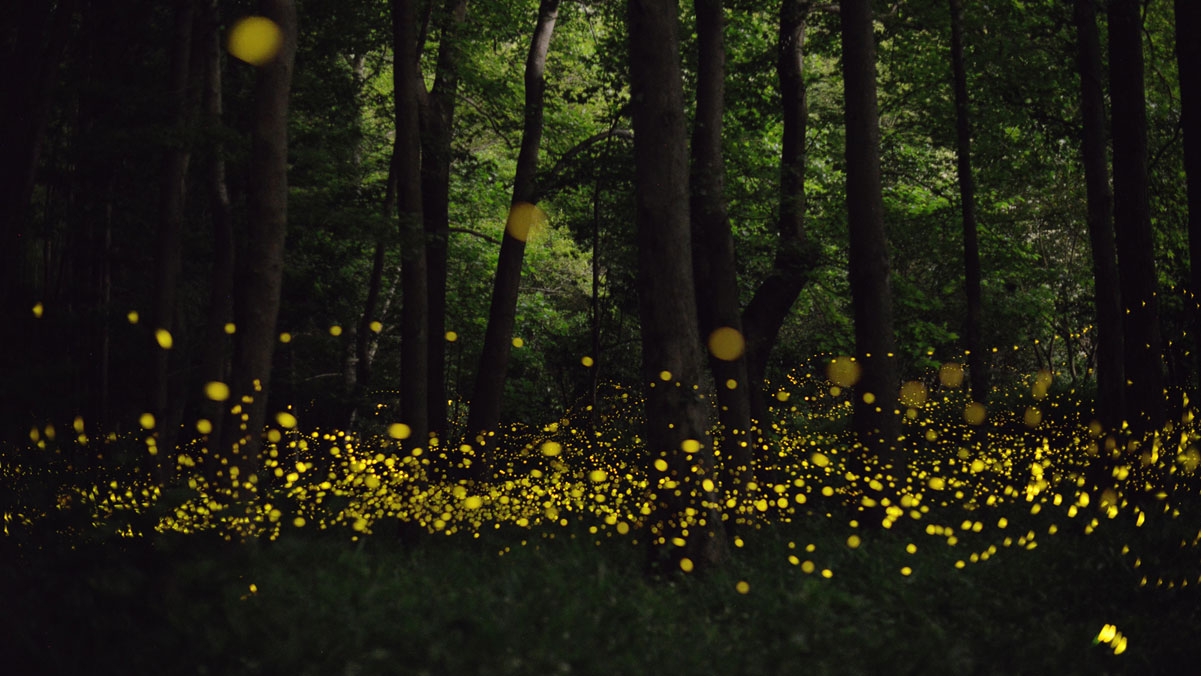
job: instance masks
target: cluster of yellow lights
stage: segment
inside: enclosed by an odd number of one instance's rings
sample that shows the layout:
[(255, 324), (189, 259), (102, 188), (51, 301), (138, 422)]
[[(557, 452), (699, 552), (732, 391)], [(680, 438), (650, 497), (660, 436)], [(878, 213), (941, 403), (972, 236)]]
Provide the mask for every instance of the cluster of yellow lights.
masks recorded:
[[(1032, 549), (1070, 523), (1087, 534), (1125, 513), (1140, 527), (1151, 517), (1176, 518), (1170, 487), (1194, 478), (1201, 462), (1196, 421), (1190, 412), (1171, 422), (1143, 447), (1132, 448), (1103, 433), (1098, 424), (1072, 424), (1064, 403), (1050, 392), (1054, 374), (1044, 370), (995, 395), (990, 409), (967, 398), (962, 364), (947, 361), (925, 379), (907, 381), (898, 390), (904, 449), (915, 449), (901, 469), (855, 461), (864, 455), (847, 433), (810, 425), (801, 433), (781, 422), (772, 426), (772, 445), (757, 453), (754, 467), (737, 469), (757, 478), (742, 491), (723, 485), (723, 463), (733, 455), (709, 448), (708, 439), (688, 439), (641, 462), (631, 458), (629, 434), (609, 423), (596, 430), (573, 412), (512, 444), (488, 463), (487, 476), (456, 480), (446, 467), (467, 470), (480, 460), (473, 445), (445, 447), (435, 438), (414, 441), (412, 427), (378, 411), (374, 436), (307, 429), (296, 410), (272, 412), (260, 457), (254, 460), (212, 451), (212, 422), (202, 419), (193, 425), (200, 435), (172, 449), (157, 449), (158, 422), (150, 412), (141, 416), (135, 438), (151, 456), (174, 455), (176, 479), (192, 496), (158, 519), (155, 530), (182, 532), (216, 531), (228, 538), (279, 537), (286, 528), (345, 529), (353, 539), (372, 532), (382, 523), (409, 522), (430, 532), (478, 537), (489, 530), (518, 529), (546, 538), (584, 528), (598, 543), (615, 537), (678, 547), (677, 566), (687, 574), (698, 566), (687, 554), (691, 532), (703, 532), (708, 509), (745, 530), (803, 519), (853, 517), (843, 555), (864, 556), (873, 546), (860, 521), (877, 518), (883, 528), (916, 523), (915, 533), (958, 551), (958, 570), (1015, 549)], [(95, 526), (128, 513), (146, 512), (162, 498), (162, 487), (146, 478), (123, 477), (105, 484), (63, 485), (53, 506), (29, 505), (4, 514), (5, 526), (33, 527), (55, 509), (86, 509)], [(826, 361), (823, 377), (794, 372), (773, 397), (780, 418), (822, 422), (845, 421), (862, 368), (856, 359), (839, 355)], [(73, 438), (46, 424), (30, 430), (30, 448), (68, 455), (71, 445), (103, 452), (105, 443), (128, 443), (115, 435), (89, 438), (82, 418), (75, 418)], [(804, 574), (833, 579), (839, 558), (810, 545), (789, 544), (785, 560)], [(718, 359), (737, 359), (745, 347), (741, 333), (724, 326), (708, 336), (708, 349)], [(243, 417), (253, 396), (235, 395), (227, 383), (207, 382), (202, 395)], [(638, 393), (615, 387), (608, 423), (634, 418), (641, 407)], [(674, 517), (676, 530), (663, 528), (658, 504), (663, 494), (677, 494), (696, 507)], [(1112, 480), (1097, 487), (1086, 480), (1088, 462), (1108, 457)], [(1096, 639), (1119, 654), (1126, 650), (1126, 638), (1107, 623)], [(904, 577), (922, 574), (917, 542), (908, 542), (903, 550), (917, 562), (891, 570)], [(1170, 587), (1190, 584), (1190, 574), (1148, 575), (1141, 582)], [(971, 426), (989, 425), (989, 443), (969, 442)], [(1143, 556), (1125, 547), (1122, 552), (1140, 572), (1148, 569)], [(20, 481), (21, 465), (9, 465), (0, 479)], [(154, 333), (162, 349), (170, 349), (170, 334), (161, 328)], [(743, 579), (733, 586), (738, 594), (749, 594), (751, 584)], [(674, 374), (662, 370), (656, 380), (670, 383)], [(141, 535), (131, 526), (120, 532), (132, 537)], [(1133, 496), (1153, 494), (1152, 505)], [(1189, 545), (1201, 545), (1201, 531)]]

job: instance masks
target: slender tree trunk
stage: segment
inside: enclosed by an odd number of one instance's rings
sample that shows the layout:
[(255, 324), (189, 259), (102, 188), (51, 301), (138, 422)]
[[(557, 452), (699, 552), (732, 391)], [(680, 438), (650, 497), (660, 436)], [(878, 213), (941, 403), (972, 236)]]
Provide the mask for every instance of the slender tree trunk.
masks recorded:
[(602, 186), (599, 174), (594, 179), (592, 202), (591, 273), (590, 322), (590, 354), (593, 361), (589, 371), (588, 399), (589, 397), (591, 430), (594, 434), (600, 431), (601, 423), (599, 393), (599, 377), (602, 360), (600, 309), (600, 290), (601, 262), (600, 233), (601, 229), (600, 202)]
[[(372, 323), (382, 318), (383, 312), (379, 311), (380, 292), (382, 288), (388, 238), (382, 232), (377, 240), (373, 254), (372, 268), (368, 282), (368, 289), (363, 311), (355, 338), (354, 386), (351, 395), (352, 404), (351, 423), (359, 412), (368, 413), (364, 408), (366, 394), (372, 377), (373, 358), (372, 349), (375, 333), (371, 330)], [(393, 205), (396, 201), (397, 181), (396, 163), (397, 157), (394, 147), (386, 180), (385, 195), (381, 208), (382, 220), (386, 227), (391, 227), (393, 218)]]
[(1201, 43), (1197, 40), (1201, 32), (1201, 4), (1193, 0), (1175, 0), (1176, 50), (1181, 94), (1184, 161), (1186, 175), (1190, 252), (1191, 290), (1194, 295), (1192, 310), (1194, 343), (1193, 350), (1197, 380), (1195, 392), (1201, 392), (1201, 64)]
[[(524, 238), (514, 237), (507, 227), (502, 241), (491, 301), (488, 321), (468, 418), (468, 433), (479, 449), (491, 445), (489, 438), (499, 425), (501, 405), (514, 325), (520, 277), (525, 245)], [(523, 133), (514, 182), (512, 204), (529, 203), (534, 199), (534, 186), (542, 129), (545, 63), (550, 41), (557, 18), (559, 0), (541, 0), (538, 19), (528, 51), (525, 72), (525, 101)], [(487, 451), (477, 455), (476, 476), (482, 476), (486, 471)]]
[(1110, 99), (1112, 108), (1114, 205), (1114, 219), (1118, 251), (1119, 279), (1124, 310), (1125, 416), (1135, 433), (1146, 433), (1159, 428), (1164, 423), (1164, 381), (1161, 334), (1159, 324), (1155, 266), (1149, 204), (1145, 99), (1143, 70), (1141, 0), (1112, 0), (1108, 6), (1109, 34)]
[(900, 433), (900, 422), (897, 414), (898, 382), (892, 316), (888, 247), (884, 232), (882, 187), (880, 173), (880, 138), (876, 89), (875, 51), (870, 0), (843, 0), (840, 11), (844, 70), (846, 142), (846, 186), (850, 235), (849, 277), (852, 296), (857, 358), (863, 370), (854, 395), (853, 426), (864, 447), (882, 460), (886, 450), (895, 446)]
[(429, 442), (428, 409), (428, 345), (429, 341), (427, 260), (422, 220), (419, 90), (423, 85), (418, 68), (414, 0), (392, 0), (394, 39), (394, 84), (396, 111), (396, 126), (394, 154), (401, 242), (402, 278), (402, 351), (401, 418), (411, 431), (409, 446), (423, 449)]
[[(170, 92), (171, 105), (170, 118), (171, 134), (161, 173), (159, 225), (157, 233), (155, 287), (152, 321), (154, 330), (165, 330), (176, 340), (180, 338), (177, 317), (177, 293), (182, 264), (181, 244), (186, 194), (186, 180), (191, 156), (190, 143), (185, 139), (194, 113), (189, 109), (193, 97), (189, 96), (193, 27), (196, 7), (194, 0), (174, 0), (175, 15), (171, 61)], [(172, 422), (174, 378), (170, 372), (176, 359), (172, 359), (173, 349), (160, 348), (155, 345), (152, 399), (152, 410), (157, 420), (157, 439), (161, 449), (159, 468), (164, 473), (174, 466), (174, 449), (177, 432)]]
[[(675, 0), (629, 0), (628, 7), (631, 85), (635, 151), (635, 194), (638, 255), (638, 299), (642, 330), (642, 375), (646, 388), (646, 441), (651, 457), (667, 462), (665, 471), (650, 467), (654, 508), (649, 539), (651, 565), (669, 570), (709, 567), (721, 559), (724, 550), (717, 494), (701, 485), (714, 472), (713, 455), (706, 427), (706, 406), (698, 391), (702, 374), (691, 258), (688, 161), (677, 33), (678, 11)], [(674, 538), (684, 539), (684, 546), (674, 546)]]
[(780, 330), (799, 294), (804, 287), (814, 266), (813, 256), (803, 228), (805, 205), (804, 181), (807, 114), (806, 88), (803, 77), (803, 59), (806, 23), (811, 3), (807, 0), (782, 0), (777, 49), (777, 67), (783, 115), (782, 153), (780, 162), (779, 237), (772, 270), (755, 292), (742, 317), (746, 343), (746, 354), (752, 419), (762, 433), (771, 427), (764, 390), (767, 362)]
[(224, 422), (222, 448), (232, 450), (231, 463), (251, 470), (256, 469), (270, 385), (283, 274), (288, 194), (287, 166), (288, 148), (287, 126), (289, 97), (297, 39), (297, 19), (294, 0), (260, 0), (260, 13), (278, 24), (283, 34), (282, 46), (272, 62), (258, 68), (255, 84), (255, 113), (251, 149), (248, 222), (241, 290), (237, 311), (236, 345), (231, 380), (230, 418)]
[[(235, 264), (235, 253), (232, 211), (226, 180), (224, 149), (215, 132), (221, 127), (223, 114), (222, 49), (219, 28), (219, 0), (207, 0), (203, 14), (203, 33), (205, 68), (205, 84), (203, 98), (205, 126), (215, 134), (209, 143), (210, 153), (205, 169), (205, 179), (212, 217), (213, 251), (209, 302), (201, 351), (202, 380), (225, 383), (229, 377), (229, 338), (224, 328), (233, 318), (233, 303)], [(224, 421), (221, 408), (229, 405), (206, 400), (202, 407), (202, 415), (213, 423), (210, 439), (221, 440)]]
[(430, 431), (440, 439), (444, 439), (448, 428), (445, 325), (447, 272), (447, 249), (449, 230), (449, 194), (451, 159), (451, 143), (458, 77), (459, 47), (459, 31), (466, 18), (467, 0), (446, 0), (433, 86), (422, 109), (422, 199), (428, 270), (429, 316), (429, 335), (428, 378)]
[(1124, 376), (1122, 317), (1107, 158), (1106, 123), (1100, 40), (1096, 20), (1096, 0), (1074, 0), (1074, 17), (1077, 29), (1078, 51), (1077, 60), (1081, 83), (1081, 105), (1083, 129), (1082, 151), (1087, 197), (1087, 217), (1095, 280), (1095, 310), (1097, 318), (1097, 381), (1098, 389), (1097, 416), (1106, 430), (1117, 430), (1120, 426), (1123, 414)]
[(974, 180), (971, 165), (971, 131), (966, 70), (964, 60), (963, 27), (963, 9), (961, 0), (949, 0), (951, 20), (953, 86), (955, 97), (957, 148), (957, 168), (960, 191), (963, 232), (967, 312), (965, 319), (965, 333), (971, 394), (974, 401), (985, 404), (988, 398), (988, 376), (984, 352), (981, 342), (981, 273), (977, 232)]
[[(725, 65), (723, 6), (721, 0), (698, 0), (695, 4), (698, 44), (697, 102), (691, 149), (690, 204), (694, 273), (700, 334), (703, 341), (720, 328), (736, 330), (739, 341), (744, 341), (733, 240), (724, 197), (724, 169), (721, 144)], [(715, 382), (721, 435), (714, 438), (716, 455), (720, 457), (721, 481), (724, 497), (737, 499), (747, 494), (747, 485), (754, 480), (748, 374), (743, 346), (739, 345), (736, 353), (728, 351), (731, 346), (726, 345), (724, 350), (709, 351), (709, 366)]]

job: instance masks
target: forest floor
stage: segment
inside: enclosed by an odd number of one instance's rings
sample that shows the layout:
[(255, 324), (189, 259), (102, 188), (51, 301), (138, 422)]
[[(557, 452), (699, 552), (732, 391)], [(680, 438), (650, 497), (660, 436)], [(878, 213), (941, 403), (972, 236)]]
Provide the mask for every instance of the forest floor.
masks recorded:
[[(68, 544), (64, 541), (7, 552), (0, 569), (6, 663), (24, 666), (8, 673), (335, 674), (410, 673), (499, 674), (614, 673), (1017, 674), (1191, 673), (1201, 661), (1201, 598), (1196, 577), (1164, 580), (1158, 574), (1181, 571), (1182, 561), (1160, 557), (1137, 565), (1124, 546), (1140, 551), (1166, 535), (1149, 524), (1040, 536), (1037, 547), (1000, 547), (986, 560), (955, 567), (969, 549), (933, 541), (915, 525), (863, 533), (856, 549), (848, 547), (848, 527), (822, 517), (762, 528), (733, 550), (727, 565), (703, 575), (653, 579), (643, 574), (644, 548), (573, 526), (517, 535), (429, 535), (414, 544), (383, 534), (351, 544), (344, 534), (296, 533), (268, 542), (235, 544), (206, 535), (167, 535), (121, 543)], [(1108, 624), (1128, 640), (1116, 655), (1118, 639), (1098, 642)], [(1183, 568), (1197, 573), (1196, 549), (1190, 549)]]
[[(1201, 662), (1201, 529), (1192, 421), (1114, 472), (1111, 489), (1083, 489), (1089, 431), (1030, 425), (1006, 437), (1003, 405), (990, 414), (998, 427), (989, 447), (966, 445), (963, 423), (938, 422), (940, 408), (962, 412), (961, 402), (949, 399), (928, 408), (928, 433), (909, 449), (910, 476), (888, 528), (859, 523), (865, 489), (845, 476), (835, 430), (785, 430), (779, 444), (794, 456), (766, 496), (745, 506), (746, 519), (724, 565), (702, 572), (649, 576), (638, 489), (647, 485), (637, 469), (655, 464), (620, 445), (622, 430), (583, 453), (554, 424), (523, 448), (503, 480), (490, 485), (421, 483), (418, 462), (390, 455), (388, 442), (285, 433), (270, 451), (309, 452), (305, 457), (264, 456), (280, 469), (239, 512), (188, 473), (169, 488), (72, 464), (49, 444), (0, 453), (4, 537), (0, 539), (0, 654), (12, 674), (567, 674), (798, 674), (1191, 674)], [(109, 458), (119, 465), (121, 440), (108, 440)]]

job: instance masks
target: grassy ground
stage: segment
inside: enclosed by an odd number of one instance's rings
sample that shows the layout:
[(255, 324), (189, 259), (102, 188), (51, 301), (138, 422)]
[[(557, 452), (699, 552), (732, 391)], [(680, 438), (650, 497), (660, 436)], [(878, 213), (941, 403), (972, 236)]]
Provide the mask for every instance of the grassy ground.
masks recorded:
[[(16, 673), (328, 674), (429, 673), (511, 674), (614, 673), (1016, 674), (1193, 673), (1201, 654), (1194, 632), (1201, 623), (1197, 586), (1139, 586), (1148, 563), (1135, 570), (1121, 543), (1159, 539), (1127, 524), (1086, 536), (1061, 532), (1032, 550), (1002, 547), (987, 560), (955, 568), (968, 543), (947, 546), (914, 528), (864, 533), (858, 548), (847, 547), (848, 527), (818, 516), (801, 524), (781, 524), (749, 534), (724, 568), (706, 575), (657, 580), (642, 575), (643, 549), (615, 537), (599, 543), (582, 528), (566, 527), (522, 542), (514, 536), (427, 536), (413, 546), (383, 534), (351, 545), (344, 536), (296, 535), (258, 544), (235, 544), (203, 536), (165, 536), (133, 543), (68, 546), (62, 542), (8, 552), (0, 571), (5, 602), (3, 641)], [(1129, 638), (1123, 654), (1093, 640), (1107, 623)], [(817, 564), (811, 575), (789, 562), (789, 555)]]

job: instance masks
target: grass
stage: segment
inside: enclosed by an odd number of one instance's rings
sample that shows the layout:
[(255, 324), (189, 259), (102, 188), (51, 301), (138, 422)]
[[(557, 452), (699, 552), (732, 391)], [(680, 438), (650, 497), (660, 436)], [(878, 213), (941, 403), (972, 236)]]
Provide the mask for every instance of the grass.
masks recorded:
[[(1145, 587), (1118, 543), (1145, 534), (1130, 524), (1090, 535), (1058, 534), (1031, 550), (1004, 547), (989, 560), (954, 568), (966, 549), (934, 542), (913, 528), (864, 533), (857, 549), (846, 546), (847, 528), (830, 519), (762, 528), (734, 550), (727, 566), (703, 575), (656, 580), (642, 574), (642, 548), (618, 539), (599, 543), (583, 528), (563, 528), (551, 537), (521, 541), (504, 535), (428, 536), (415, 545), (380, 535), (353, 545), (340, 535), (304, 534), (245, 545), (201, 535), (167, 535), (124, 543), (22, 549), (3, 563), (6, 654), (25, 666), (16, 673), (332, 674), (381, 673), (477, 674), (618, 673), (1015, 674), (1186, 673), (1201, 655), (1192, 634), (1201, 623), (1197, 587)], [(1130, 641), (1122, 655), (1093, 641), (1104, 624), (1114, 624)], [(833, 575), (805, 574), (788, 557), (810, 558)], [(904, 545), (917, 542), (917, 553), (907, 554)]]

